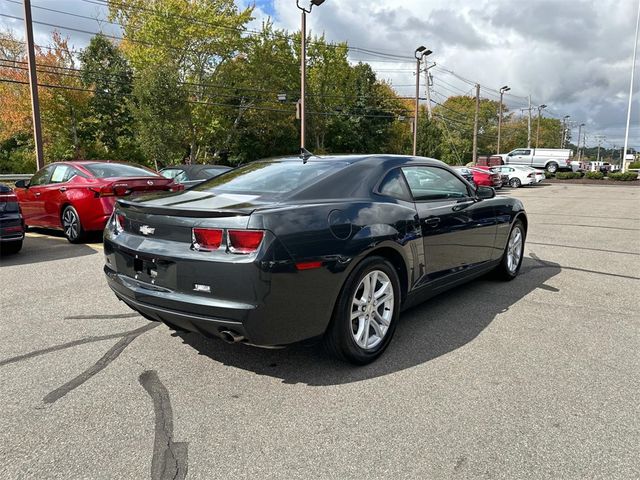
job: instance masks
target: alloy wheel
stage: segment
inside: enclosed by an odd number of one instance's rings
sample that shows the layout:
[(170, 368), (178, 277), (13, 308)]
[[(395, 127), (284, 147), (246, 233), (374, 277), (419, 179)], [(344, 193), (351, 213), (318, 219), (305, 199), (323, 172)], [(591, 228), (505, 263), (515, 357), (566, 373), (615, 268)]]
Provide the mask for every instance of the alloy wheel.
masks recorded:
[(512, 230), (507, 248), (507, 268), (510, 273), (513, 274), (517, 271), (522, 256), (523, 248), (523, 234), (520, 226), (515, 226)]
[(355, 341), (359, 347), (365, 350), (370, 350), (375, 348), (382, 342), (388, 331), (393, 317), (394, 307), (394, 294), (393, 285), (388, 275), (379, 270), (373, 270), (362, 279), (352, 299), (351, 316), (351, 332)]
[(75, 211), (72, 208), (68, 208), (64, 211), (62, 220), (64, 232), (68, 239), (74, 240), (78, 237), (80, 225), (79, 224), (79, 219)]

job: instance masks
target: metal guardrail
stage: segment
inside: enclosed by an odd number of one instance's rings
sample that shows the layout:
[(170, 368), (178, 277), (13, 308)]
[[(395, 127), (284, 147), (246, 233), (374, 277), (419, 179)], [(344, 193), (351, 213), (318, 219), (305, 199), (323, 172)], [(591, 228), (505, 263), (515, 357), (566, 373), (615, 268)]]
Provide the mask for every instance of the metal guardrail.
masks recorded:
[(0, 174), (0, 182), (14, 182), (20, 180), (28, 180), (34, 175), (32, 174)]

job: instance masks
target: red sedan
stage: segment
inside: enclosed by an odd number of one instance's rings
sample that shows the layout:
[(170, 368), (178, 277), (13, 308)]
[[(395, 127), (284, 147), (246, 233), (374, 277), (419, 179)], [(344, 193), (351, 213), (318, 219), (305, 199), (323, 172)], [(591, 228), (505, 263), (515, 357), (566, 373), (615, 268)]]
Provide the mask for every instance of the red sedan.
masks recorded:
[(37, 172), (28, 182), (22, 181), (16, 182), (16, 193), (23, 213), (25, 225), (61, 229), (71, 243), (81, 243), (88, 231), (102, 231), (113, 210), (113, 206), (118, 198), (130, 195), (155, 191), (181, 191), (183, 187), (151, 170), (134, 164), (102, 161), (53, 162)]
[(492, 170), (486, 170), (479, 167), (470, 168), (473, 174), (475, 184), (479, 186), (487, 186), (492, 187), (498, 189), (502, 187), (502, 181), (501, 174)]

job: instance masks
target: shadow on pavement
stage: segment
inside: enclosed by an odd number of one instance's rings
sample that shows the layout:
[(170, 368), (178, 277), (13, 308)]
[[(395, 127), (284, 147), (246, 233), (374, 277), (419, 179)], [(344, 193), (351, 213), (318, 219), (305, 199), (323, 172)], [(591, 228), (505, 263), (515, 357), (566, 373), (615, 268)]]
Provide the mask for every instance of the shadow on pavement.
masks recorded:
[[(23, 247), (21, 251), (15, 254), (7, 254), (0, 251), (0, 266), (10, 266), (25, 265), (79, 257), (97, 254), (96, 250), (85, 244), (70, 244), (65, 238), (62, 232), (53, 230), (31, 229), (29, 231), (37, 234), (47, 236), (27, 236), (24, 241)], [(101, 244), (101, 235), (96, 235), (88, 238), (90, 244)]]
[(372, 365), (357, 367), (334, 360), (326, 354), (319, 344), (308, 347), (297, 345), (280, 350), (268, 350), (242, 345), (229, 345), (220, 340), (206, 338), (194, 333), (181, 333), (176, 335), (200, 353), (217, 362), (259, 374), (279, 378), (285, 383), (302, 383), (314, 386), (320, 386), (351, 383), (387, 375), (422, 364), (460, 348), (472, 341), (499, 315), (537, 288), (555, 292), (559, 290), (544, 284), (562, 270), (558, 264), (544, 261), (538, 258), (525, 258), (520, 276), (509, 284), (487, 279), (480, 279), (443, 294), (402, 314), (394, 338), (385, 354)]

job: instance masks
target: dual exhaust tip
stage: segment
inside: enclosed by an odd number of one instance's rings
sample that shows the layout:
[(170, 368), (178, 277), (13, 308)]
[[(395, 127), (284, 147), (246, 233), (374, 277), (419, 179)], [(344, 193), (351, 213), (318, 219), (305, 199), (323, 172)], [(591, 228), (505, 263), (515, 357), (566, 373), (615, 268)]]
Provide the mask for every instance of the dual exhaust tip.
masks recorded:
[(224, 341), (229, 344), (234, 344), (243, 342), (245, 339), (245, 337), (241, 335), (236, 332), (228, 330), (224, 330), (219, 332), (222, 339)]

